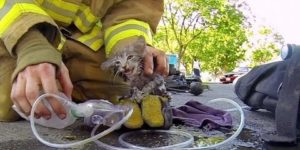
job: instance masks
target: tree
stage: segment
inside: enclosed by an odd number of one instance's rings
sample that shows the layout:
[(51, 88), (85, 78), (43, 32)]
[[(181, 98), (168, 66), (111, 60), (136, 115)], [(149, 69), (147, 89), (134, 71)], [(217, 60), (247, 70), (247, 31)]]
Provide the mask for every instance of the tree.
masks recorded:
[[(194, 40), (200, 36), (203, 31), (198, 29), (203, 29), (205, 25), (206, 27), (205, 20), (199, 10), (199, 6), (195, 2), (191, 0), (177, 0), (173, 1), (169, 0), (166, 0), (165, 5), (165, 12), (161, 22), (162, 25), (158, 28), (159, 33), (157, 37), (159, 45), (165, 45), (164, 49), (168, 49), (172, 53), (178, 54), (178, 62), (180, 62), (187, 49), (188, 45)], [(159, 40), (164, 39), (163, 42)]]
[(266, 26), (260, 26), (256, 32), (256, 30), (252, 31), (251, 35), (249, 37), (249, 43), (247, 43), (247, 45), (246, 49), (248, 50), (248, 55), (247, 53), (248, 59), (246, 59), (250, 62), (250, 66), (254, 67), (255, 66), (260, 65), (269, 61), (279, 56), (280, 51), (279, 51), (282, 46), (283, 46), (284, 42), (283, 36), (276, 32), (271, 28)]
[(156, 45), (161, 48), (167, 50), (171, 53), (177, 54), (179, 58), (179, 62), (183, 63), (186, 67), (191, 66), (192, 60), (200, 60), (203, 69), (212, 72), (215, 76), (229, 70), (233, 69), (238, 61), (243, 58), (244, 52), (240, 47), (247, 39), (245, 35), (245, 18), (242, 12), (236, 9), (237, 5), (233, 5), (226, 0), (180, 0), (165, 0), (165, 12), (160, 24), (156, 38)]

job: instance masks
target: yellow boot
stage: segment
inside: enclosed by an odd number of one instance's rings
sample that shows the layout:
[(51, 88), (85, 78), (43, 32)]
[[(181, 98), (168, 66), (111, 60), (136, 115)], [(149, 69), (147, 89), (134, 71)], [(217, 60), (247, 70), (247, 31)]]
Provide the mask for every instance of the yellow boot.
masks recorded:
[(141, 102), (142, 116), (147, 125), (150, 127), (156, 128), (157, 127), (163, 127), (164, 125), (164, 116), (162, 111), (162, 107), (163, 107), (160, 99), (159, 96), (151, 95), (147, 95), (149, 96), (144, 97)]
[(131, 129), (137, 129), (142, 127), (144, 123), (142, 116), (140, 107), (139, 106), (135, 101), (128, 99), (122, 99), (121, 101), (120, 99), (120, 104), (125, 105), (129, 105), (133, 107), (133, 112), (131, 116), (124, 124), (125, 127)]

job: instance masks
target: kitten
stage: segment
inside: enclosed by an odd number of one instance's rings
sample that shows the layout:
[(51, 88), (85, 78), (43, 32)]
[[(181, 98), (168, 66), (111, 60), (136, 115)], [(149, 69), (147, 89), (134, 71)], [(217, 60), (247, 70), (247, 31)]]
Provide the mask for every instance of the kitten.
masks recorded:
[(119, 50), (112, 56), (102, 63), (101, 68), (104, 70), (108, 70), (112, 71), (116, 75), (122, 76), (123, 80), (128, 83), (131, 88), (131, 93), (130, 97), (138, 102), (140, 102), (143, 97), (150, 94), (159, 95), (166, 95), (166, 88), (164, 82), (164, 78), (160, 75), (155, 73), (150, 76), (145, 76), (143, 72), (144, 67), (143, 60), (146, 53), (145, 49), (146, 45), (145, 39), (141, 35), (137, 40), (137, 41), (130, 45), (124, 48)]

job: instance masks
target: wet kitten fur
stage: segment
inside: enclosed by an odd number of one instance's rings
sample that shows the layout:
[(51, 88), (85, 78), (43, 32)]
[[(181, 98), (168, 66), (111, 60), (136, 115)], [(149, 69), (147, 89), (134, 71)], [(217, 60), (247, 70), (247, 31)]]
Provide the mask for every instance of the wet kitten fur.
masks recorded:
[(133, 44), (129, 45), (124, 48), (117, 51), (114, 55), (104, 62), (102, 63), (101, 68), (104, 70), (108, 70), (112, 71), (116, 75), (121, 76), (124, 80), (126, 82), (130, 85), (131, 89), (131, 93), (130, 97), (138, 102), (145, 96), (151, 94), (160, 95), (164, 95), (166, 92), (166, 88), (164, 82), (164, 78), (160, 75), (155, 73), (150, 76), (145, 76), (143, 73), (144, 66), (143, 63), (143, 59), (146, 53), (144, 49), (145, 49), (146, 45), (145, 39), (143, 37), (139, 37)]

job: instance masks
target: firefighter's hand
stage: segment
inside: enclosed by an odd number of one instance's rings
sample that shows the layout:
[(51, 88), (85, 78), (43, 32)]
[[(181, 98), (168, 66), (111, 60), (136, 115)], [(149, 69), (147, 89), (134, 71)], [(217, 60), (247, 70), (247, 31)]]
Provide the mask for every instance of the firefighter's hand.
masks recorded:
[[(40, 94), (40, 91), (44, 91), (46, 93), (58, 94), (58, 89), (56, 79), (59, 81), (64, 93), (69, 97), (71, 97), (73, 86), (70, 79), (69, 75), (68, 70), (64, 64), (62, 63), (61, 67), (60, 67), (58, 72), (56, 72), (56, 68), (53, 64), (47, 63), (40, 63), (42, 64), (32, 65), (27, 67), (21, 72), (18, 75), (12, 86), (11, 97), (15, 105), (17, 105), (27, 116), (30, 115), (31, 109), (33, 104), (37, 98)], [(66, 117), (66, 113), (64, 109), (60, 102), (54, 99), (48, 98), (49, 102), (52, 108), (57, 115), (62, 119)], [(51, 114), (47, 108), (41, 103), (39, 103), (35, 112), (35, 117), (38, 118), (42, 117), (46, 119), (51, 119)]]
[(144, 72), (146, 75), (150, 75), (154, 73), (157, 73), (163, 75), (164, 77), (168, 76), (169, 71), (169, 67), (168, 60), (165, 53), (162, 51), (152, 47), (148, 46), (146, 46), (146, 55), (144, 59)]

